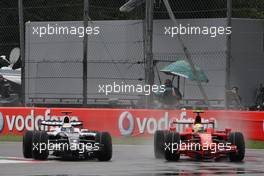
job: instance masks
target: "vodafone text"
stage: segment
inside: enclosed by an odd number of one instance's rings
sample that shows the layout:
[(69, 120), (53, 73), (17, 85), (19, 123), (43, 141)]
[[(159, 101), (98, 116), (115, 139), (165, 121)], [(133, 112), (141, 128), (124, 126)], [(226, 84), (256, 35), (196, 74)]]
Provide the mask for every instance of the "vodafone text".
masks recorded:
[[(11, 131), (16, 130), (20, 132), (26, 130), (39, 130), (39, 121), (44, 120), (63, 120), (64, 116), (51, 116), (50, 113), (51, 112), (50, 109), (46, 109), (43, 114), (40, 114), (36, 115), (34, 110), (31, 110), (29, 114), (23, 116), (22, 114), (13, 115), (5, 114), (3, 125), (7, 125), (8, 130)], [(72, 121), (74, 120), (78, 121), (78, 117), (74, 116), (70, 117), (71, 122)], [(46, 130), (49, 128), (47, 127), (41, 126), (41, 130)], [(3, 115), (0, 111), (0, 116), (4, 117), (3, 116)]]
[[(152, 117), (134, 117), (129, 111), (125, 111), (120, 114), (118, 121), (118, 125), (120, 133), (124, 136), (131, 135), (135, 134), (133, 130), (138, 129), (139, 133), (143, 133), (154, 134), (156, 130), (170, 129), (169, 128), (169, 127), (172, 121), (183, 122), (189, 122), (193, 123), (195, 119), (191, 118), (188, 118), (185, 111), (182, 111), (177, 118), (175, 117), (169, 117), (169, 113), (168, 112), (164, 112), (163, 116), (158, 118)], [(188, 127), (187, 123), (186, 125), (178, 124), (177, 127), (177, 131), (180, 132), (184, 131), (184, 128)], [(205, 122), (209, 120), (203, 119), (201, 121)], [(126, 126), (125, 122), (128, 122)]]

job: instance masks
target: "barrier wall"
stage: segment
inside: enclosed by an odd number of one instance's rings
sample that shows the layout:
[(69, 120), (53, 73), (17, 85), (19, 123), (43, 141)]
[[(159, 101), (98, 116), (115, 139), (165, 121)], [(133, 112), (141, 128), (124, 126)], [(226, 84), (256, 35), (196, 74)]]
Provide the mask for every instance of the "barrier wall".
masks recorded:
[[(63, 119), (62, 111), (68, 111), (72, 112), (70, 116), (71, 120), (80, 120), (84, 122), (84, 127), (93, 130), (108, 131), (114, 136), (118, 137), (121, 136), (145, 136), (153, 134), (158, 129), (165, 129), (169, 127), (170, 120), (175, 119), (182, 122), (192, 122), (195, 115), (192, 111), (180, 110), (145, 110), (123, 109), (107, 109), (57, 108), (0, 108), (0, 135), (5, 134), (15, 134), (22, 135), (25, 130), (29, 130), (38, 129), (38, 122), (45, 119), (58, 120)], [(230, 128), (234, 131), (239, 131), (243, 132), (246, 138), (256, 140), (264, 140), (264, 112), (234, 111), (206, 111), (202, 116), (204, 121), (214, 117), (218, 129)], [(178, 129), (181, 130), (183, 126), (179, 126)]]

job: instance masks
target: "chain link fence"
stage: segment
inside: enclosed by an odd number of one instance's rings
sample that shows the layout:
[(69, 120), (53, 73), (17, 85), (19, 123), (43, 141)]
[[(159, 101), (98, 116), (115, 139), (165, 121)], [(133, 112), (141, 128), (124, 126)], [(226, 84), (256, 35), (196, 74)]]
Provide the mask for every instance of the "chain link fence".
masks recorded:
[[(144, 80), (143, 74), (134, 75), (129, 71), (131, 67), (139, 73), (142, 68), (135, 68), (137, 61), (142, 63), (143, 57), (142, 50), (143, 46), (142, 31), (142, 23), (137, 21), (119, 22), (115, 20), (136, 20), (141, 19), (144, 13), (143, 8), (137, 9), (131, 13), (120, 13), (119, 8), (127, 1), (89, 1), (89, 21), (88, 26), (91, 27), (99, 26), (102, 30), (98, 37), (88, 36), (87, 57), (87, 81), (88, 87), (87, 92), (88, 104), (108, 105), (117, 98), (122, 101), (128, 101), (138, 99), (137, 94), (132, 95), (122, 94), (116, 94), (106, 95), (98, 92), (98, 86), (103, 85), (110, 84), (114, 82), (118, 84), (126, 83), (135, 84)], [(26, 87), (26, 102), (29, 104), (75, 104), (78, 106), (83, 103), (83, 65), (83, 37), (71, 37), (68, 41), (65, 37), (54, 36), (46, 40), (30, 39), (29, 54), (26, 60), (27, 69), (26, 72), (26, 79), (29, 83)], [(24, 3), (24, 7), (25, 21), (31, 21), (32, 23), (28, 23), (29, 28), (41, 23), (45, 26), (47, 23), (53, 22), (53, 26), (71, 26), (78, 27), (82, 26), (84, 3), (83, 1), (69, 1), (45, 1), (45, 4), (34, 1), (28, 1)], [(113, 32), (119, 35), (112, 37)], [(49, 43), (51, 39), (53, 43), (51, 47)], [(129, 33), (131, 37), (126, 37)], [(34, 68), (39, 68), (36, 72)], [(36, 21), (40, 23), (34, 23)]]
[[(0, 28), (0, 51), (1, 51), (0, 55), (3, 55), (8, 57), (10, 52), (14, 47), (18, 47), (19, 45), (19, 27), (18, 22), (19, 24), (18, 17), (18, 7), (17, 0), (11, 0), (9, 1), (1, 1), (0, 4), (0, 16), (1, 14), (0, 23), (1, 21)], [(1, 66), (7, 66), (9, 65), (5, 62), (1, 61)]]
[[(115, 83), (120, 84), (144, 84), (144, 45), (143, 22), (145, 15), (145, 6), (141, 5), (128, 13), (119, 12), (119, 8), (128, 0), (89, 0), (89, 26), (100, 26), (103, 34), (97, 37), (88, 37), (87, 56), (87, 80), (88, 88), (87, 93), (88, 103), (103, 105), (114, 105), (127, 102), (128, 106), (136, 104), (141, 101), (142, 94), (114, 93), (106, 96), (98, 91), (98, 85)], [(82, 104), (83, 70), (83, 38), (78, 37), (72, 38), (59, 37), (55, 38), (45, 37), (38, 41), (38, 40), (26, 33), (26, 40), (30, 41), (30, 45), (26, 46), (26, 62), (27, 68), (25, 77), (28, 81), (26, 88), (27, 104), (74, 104), (78, 106)], [(224, 77), (219, 78), (219, 75), (225, 75), (226, 67), (226, 40), (225, 36), (213, 38), (202, 38), (198, 36), (183, 36), (184, 41), (190, 51), (193, 61), (202, 68), (211, 80), (206, 86), (206, 90), (213, 104), (220, 105), (223, 101)], [(57, 24), (82, 26), (84, 4), (84, 0), (23, 0), (24, 22), (32, 29), (33, 25), (45, 25), (49, 23)], [(154, 15), (153, 48), (155, 76), (155, 84), (160, 84), (170, 77), (158, 71), (165, 66), (180, 59), (185, 59), (185, 55), (180, 49), (176, 39), (164, 35), (164, 25), (173, 26), (162, 0), (154, 0)], [(227, 14), (227, 0), (181, 0), (175, 1), (171, 0), (170, 3), (176, 19), (182, 24), (188, 25), (203, 26), (212, 24), (225, 26)], [(0, 29), (1, 55), (9, 56), (10, 51), (15, 47), (19, 47), (19, 33), (18, 0), (4, 0), (0, 2), (1, 24)], [(232, 18), (245, 18), (264, 19), (264, 2), (260, 0), (232, 0)], [(198, 104), (201, 96), (195, 82), (180, 79), (180, 90), (184, 97), (183, 105), (193, 101)], [(18, 69), (21, 65), (21, 59), (15, 64)], [(1, 61), (1, 66), (7, 66), (7, 62)], [(69, 85), (63, 84), (66, 79)], [(55, 45), (49, 44), (49, 42), (57, 43)], [(205, 42), (201, 47), (200, 41)], [(214, 92), (223, 92), (218, 94)]]

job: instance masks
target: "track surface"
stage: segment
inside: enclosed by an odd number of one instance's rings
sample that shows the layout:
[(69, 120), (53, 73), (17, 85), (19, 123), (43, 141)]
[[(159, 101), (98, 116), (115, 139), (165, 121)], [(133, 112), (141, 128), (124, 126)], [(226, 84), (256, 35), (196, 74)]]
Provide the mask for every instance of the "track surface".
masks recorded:
[(178, 162), (174, 163), (163, 160), (154, 159), (153, 152), (153, 147), (150, 145), (117, 145), (113, 146), (114, 150), (112, 162), (99, 162), (95, 160), (89, 161), (62, 161), (55, 158), (51, 158), (47, 161), (35, 161), (22, 158), (22, 143), (8, 142), (0, 142), (0, 175), (7, 176), (18, 176), (16, 175), (24, 176), (28, 175), (33, 176), (37, 175), (38, 176), (42, 175), (49, 176), (72, 176), (95, 175), (111, 175), (115, 176), (120, 175), (134, 175), (138, 176), (145, 175), (157, 176), (164, 175), (202, 175), (200, 176), (215, 175), (264, 175), (264, 150), (247, 150), (245, 161), (242, 163), (230, 163), (228, 160), (224, 159), (220, 161), (208, 161), (200, 162), (194, 161), (188, 158), (183, 158)]

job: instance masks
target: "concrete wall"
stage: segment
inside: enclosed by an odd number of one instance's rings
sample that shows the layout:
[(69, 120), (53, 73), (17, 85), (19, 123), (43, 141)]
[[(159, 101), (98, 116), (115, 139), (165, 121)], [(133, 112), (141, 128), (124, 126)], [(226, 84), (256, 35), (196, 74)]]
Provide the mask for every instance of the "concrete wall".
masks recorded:
[[(82, 22), (32, 22), (26, 24), (26, 101), (30, 103), (30, 98), (82, 98), (82, 85), (83, 69), (82, 65), (83, 51), (83, 38), (71, 35), (53, 35), (40, 37), (36, 35), (33, 35), (33, 31), (32, 27), (46, 26), (48, 23), (53, 25), (57, 24), (60, 26), (74, 26), (76, 27), (83, 26)], [(136, 65), (136, 61), (143, 61), (142, 23), (138, 21), (101, 21), (89, 23), (89, 26), (100, 26), (100, 35), (88, 36), (88, 88), (87, 92), (89, 98), (102, 98), (107, 97), (102, 94), (98, 94), (98, 85), (116, 82), (121, 83), (126, 81), (129, 84), (139, 84), (138, 78), (144, 78), (144, 72), (141, 65)], [(135, 95), (125, 96), (119, 95), (120, 98), (128, 97), (133, 99)], [(116, 97), (116, 95), (111, 95), (107, 98)], [(49, 100), (51, 103), (56, 100)], [(39, 99), (40, 103), (43, 100)]]
[(247, 106), (253, 105), (255, 98), (255, 91), (259, 83), (264, 83), (264, 20), (237, 19), (233, 19), (232, 22), (233, 29), (232, 38), (232, 48), (231, 71), (231, 85), (239, 87), (240, 91), (240, 94), (242, 98), (242, 103)]
[[(30, 98), (82, 98), (82, 62), (83, 42), (82, 38), (70, 35), (58, 36), (49, 36), (39, 37), (32, 34), (32, 27), (47, 25), (47, 22), (30, 22), (26, 24), (26, 101), (30, 103)], [(89, 98), (138, 98), (137, 94), (115, 95), (106, 96), (102, 94), (98, 94), (98, 84), (103, 84), (116, 82), (120, 83), (124, 82), (128, 84), (143, 84), (139, 79), (144, 79), (144, 68), (142, 64), (135, 64), (144, 61), (143, 42), (142, 21), (97, 21), (89, 24), (93, 26), (100, 26), (102, 32), (97, 36), (88, 36), (88, 88), (87, 92)], [(225, 46), (226, 40), (225, 36), (221, 36), (214, 38), (208, 36), (196, 35), (187, 35), (182, 37), (186, 45), (190, 51), (194, 62), (204, 70), (210, 80), (208, 84), (203, 84), (208, 95), (209, 99), (224, 99), (225, 70)], [(160, 69), (171, 62), (185, 57), (176, 37), (172, 38), (164, 35), (164, 26), (170, 26), (173, 24), (168, 20), (159, 20), (154, 22), (154, 43), (153, 50), (155, 59), (160, 61), (157, 66)], [(178, 21), (184, 25), (189, 24), (195, 26), (225, 26), (225, 19), (189, 19)], [(184, 98), (189, 99), (198, 99), (202, 98), (195, 82), (186, 80), (185, 85), (182, 79), (181, 84), (181, 91), (184, 92)], [(51, 24), (59, 24), (63, 26), (82, 26), (82, 22), (48, 22)], [(161, 73), (160, 74), (162, 81), (169, 77)], [(156, 83), (159, 84), (156, 72)], [(46, 103), (51, 103), (56, 100), (50, 100)]]
[[(182, 35), (182, 38), (186, 46), (190, 52), (193, 62), (202, 68), (209, 79), (209, 83), (203, 83), (204, 88), (210, 100), (211, 99), (224, 99), (225, 75), (225, 62), (226, 56), (225, 52), (226, 48), (226, 38), (224, 35), (213, 38), (207, 35)], [(180, 59), (185, 59), (184, 53), (178, 41), (176, 35), (174, 38), (164, 35), (164, 26), (173, 26), (170, 20), (160, 20), (154, 22), (154, 55), (156, 59), (163, 61), (169, 60), (170, 61)], [(185, 26), (189, 25), (191, 26), (197, 26), (201, 27), (206, 26), (226, 26), (226, 19), (184, 19), (177, 22)], [(197, 86), (196, 82), (187, 80), (185, 80), (185, 87), (184, 84), (183, 78), (180, 84), (181, 93), (184, 93), (184, 99), (201, 99), (203, 98)], [(169, 64), (168, 62), (160, 62), (159, 69)], [(171, 78), (166, 75), (160, 73), (162, 79)], [(156, 81), (158, 81), (156, 75)]]

